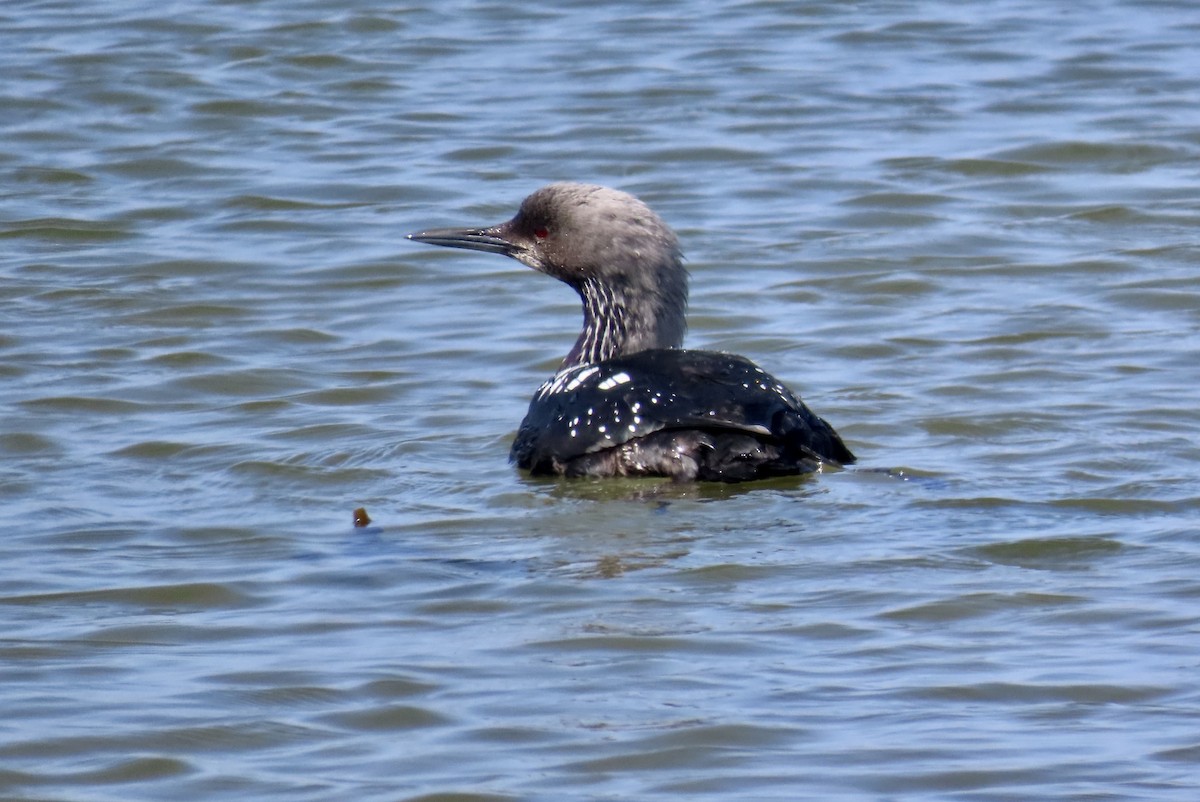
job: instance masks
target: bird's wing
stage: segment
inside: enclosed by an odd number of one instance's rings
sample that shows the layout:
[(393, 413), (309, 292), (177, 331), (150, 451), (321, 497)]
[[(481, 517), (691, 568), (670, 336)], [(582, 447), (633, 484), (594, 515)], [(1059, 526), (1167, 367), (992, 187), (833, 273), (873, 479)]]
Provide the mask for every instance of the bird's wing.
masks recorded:
[(744, 431), (759, 437), (795, 440), (794, 446), (820, 458), (847, 463), (854, 460), (830, 427), (778, 381), (744, 357), (713, 352), (670, 349), (654, 349), (564, 371), (542, 386), (534, 397), (510, 455), (524, 469), (552, 456), (562, 461), (609, 448), (663, 429), (715, 429)]

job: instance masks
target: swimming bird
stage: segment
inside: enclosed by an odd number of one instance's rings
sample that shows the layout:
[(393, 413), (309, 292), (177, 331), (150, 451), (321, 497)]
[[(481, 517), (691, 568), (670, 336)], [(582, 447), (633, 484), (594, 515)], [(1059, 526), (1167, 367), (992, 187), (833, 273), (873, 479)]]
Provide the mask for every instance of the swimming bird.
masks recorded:
[(679, 481), (699, 480), (733, 482), (816, 471), (824, 465), (846, 465), (856, 460), (831, 426), (808, 409), (788, 388), (745, 357), (710, 351), (682, 349), (688, 289), (679, 241), (667, 224), (638, 198), (604, 186), (577, 183), (551, 183), (525, 198), (513, 219), (490, 227), (433, 229), (407, 235), (416, 242), (504, 255), (570, 285), (582, 298), (583, 329), (555, 374), (536, 391), (511, 449), (510, 460), (531, 474), (575, 477), (666, 476)]

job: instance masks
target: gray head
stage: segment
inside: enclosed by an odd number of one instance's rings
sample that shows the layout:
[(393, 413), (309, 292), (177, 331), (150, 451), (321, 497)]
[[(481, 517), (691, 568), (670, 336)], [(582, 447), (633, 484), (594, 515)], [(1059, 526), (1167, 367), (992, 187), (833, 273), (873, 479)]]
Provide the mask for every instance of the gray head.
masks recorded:
[(513, 219), (490, 228), (432, 230), (408, 235), (409, 239), (425, 243), (503, 254), (569, 284), (582, 296), (585, 328), (564, 363), (563, 368), (651, 348), (679, 348), (686, 326), (687, 277), (676, 236), (664, 222), (640, 200), (624, 192), (600, 186), (576, 183), (557, 183), (543, 187), (527, 197)]

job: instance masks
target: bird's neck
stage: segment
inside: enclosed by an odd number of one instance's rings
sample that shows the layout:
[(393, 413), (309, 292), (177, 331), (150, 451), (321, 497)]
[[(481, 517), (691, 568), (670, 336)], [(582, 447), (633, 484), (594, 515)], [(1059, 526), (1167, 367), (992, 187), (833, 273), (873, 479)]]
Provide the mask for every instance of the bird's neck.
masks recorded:
[(685, 299), (657, 293), (631, 298), (628, 288), (609, 285), (590, 279), (579, 287), (583, 309), (583, 329), (559, 371), (653, 348), (676, 348), (681, 346), (685, 327)]

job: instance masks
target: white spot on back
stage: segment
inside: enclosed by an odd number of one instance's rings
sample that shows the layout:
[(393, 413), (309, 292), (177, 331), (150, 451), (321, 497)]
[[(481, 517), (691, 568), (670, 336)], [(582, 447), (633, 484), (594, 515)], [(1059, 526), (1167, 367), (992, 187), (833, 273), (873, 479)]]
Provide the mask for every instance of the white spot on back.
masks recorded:
[(581, 371), (570, 380), (565, 389), (569, 392), (575, 390), (581, 384), (593, 375), (599, 371), (599, 367), (591, 366)]
[(598, 388), (602, 390), (610, 390), (618, 386), (629, 382), (632, 379), (628, 373), (622, 371), (611, 376), (599, 383)]

